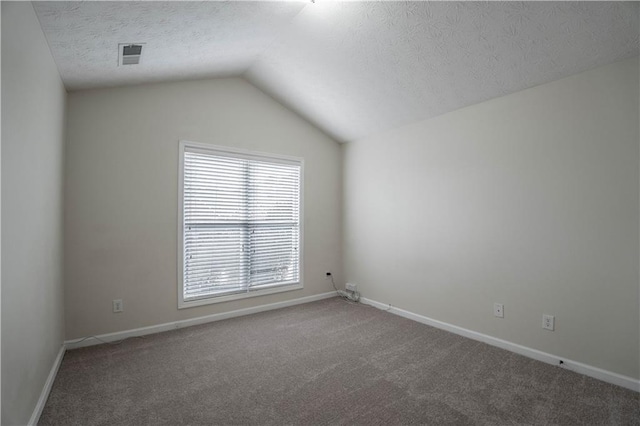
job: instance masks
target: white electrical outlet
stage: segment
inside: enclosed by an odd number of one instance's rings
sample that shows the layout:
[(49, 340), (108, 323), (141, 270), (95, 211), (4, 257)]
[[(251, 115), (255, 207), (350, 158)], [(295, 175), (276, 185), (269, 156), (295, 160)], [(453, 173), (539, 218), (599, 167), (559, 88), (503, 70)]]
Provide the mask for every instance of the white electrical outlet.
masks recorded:
[(500, 303), (494, 303), (494, 316), (500, 318), (504, 318), (504, 305)]
[(545, 329), (549, 330), (554, 331), (555, 327), (555, 318), (553, 315), (549, 315), (543, 314), (543, 323), (542, 328)]
[(123, 300), (121, 299), (114, 299), (113, 302), (113, 311), (114, 313), (118, 313), (123, 312)]
[(349, 291), (353, 291), (353, 292), (357, 291), (357, 284), (353, 283), (346, 283), (346, 290)]

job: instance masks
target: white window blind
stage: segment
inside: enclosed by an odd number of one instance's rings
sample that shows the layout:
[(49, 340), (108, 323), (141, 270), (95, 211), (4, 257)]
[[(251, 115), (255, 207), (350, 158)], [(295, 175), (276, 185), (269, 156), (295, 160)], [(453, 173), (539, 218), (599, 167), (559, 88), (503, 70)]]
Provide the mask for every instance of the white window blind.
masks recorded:
[(201, 299), (300, 284), (300, 218), (301, 162), (299, 161), (191, 147), (187, 145), (183, 148), (182, 207), (183, 251), (182, 298), (185, 302)]

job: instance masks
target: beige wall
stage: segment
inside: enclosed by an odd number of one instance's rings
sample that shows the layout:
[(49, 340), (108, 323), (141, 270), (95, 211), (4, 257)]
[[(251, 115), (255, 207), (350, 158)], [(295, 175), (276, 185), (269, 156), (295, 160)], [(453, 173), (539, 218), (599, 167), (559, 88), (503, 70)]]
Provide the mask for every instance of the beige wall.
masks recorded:
[[(75, 92), (69, 95), (68, 143), (66, 160), (65, 237), (65, 303), (67, 339), (142, 327), (332, 291), (331, 283), (324, 276), (324, 271), (332, 271), (341, 279), (341, 149), (337, 143), (242, 79), (230, 78)], [(181, 139), (301, 157), (305, 159), (304, 216), (304, 289), (187, 309), (177, 310), (177, 258), (178, 144)], [(124, 313), (112, 314), (112, 301), (116, 297), (124, 300)]]
[(64, 337), (62, 269), (62, 204), (65, 107), (66, 94), (31, 3), (2, 2), (2, 166), (2, 223), (2, 425), (25, 424), (29, 421)]
[[(638, 59), (634, 58), (483, 103), (344, 146), (344, 246), (345, 278), (358, 284), (363, 296), (432, 318), (631, 377), (639, 378), (639, 198)], [(541, 329), (542, 313), (556, 315), (556, 332)], [(493, 302), (505, 303), (505, 319), (493, 318)]]

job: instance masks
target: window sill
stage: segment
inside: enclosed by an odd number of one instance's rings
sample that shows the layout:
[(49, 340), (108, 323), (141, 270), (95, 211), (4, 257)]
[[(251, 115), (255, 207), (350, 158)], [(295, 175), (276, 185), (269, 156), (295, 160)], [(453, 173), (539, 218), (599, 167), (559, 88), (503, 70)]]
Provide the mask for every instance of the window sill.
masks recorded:
[(222, 296), (199, 299), (190, 301), (184, 301), (179, 298), (178, 305), (178, 309), (183, 309), (200, 306), (219, 303), (248, 298), (272, 294), (303, 289), (302, 283), (297, 284), (258, 290), (243, 293), (233, 294)]

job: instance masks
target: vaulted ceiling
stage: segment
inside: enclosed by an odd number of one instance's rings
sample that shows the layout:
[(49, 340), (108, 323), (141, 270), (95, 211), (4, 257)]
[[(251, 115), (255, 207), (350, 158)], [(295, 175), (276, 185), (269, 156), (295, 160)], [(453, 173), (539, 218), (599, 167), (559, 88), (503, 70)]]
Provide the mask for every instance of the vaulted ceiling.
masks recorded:
[[(67, 90), (107, 87), (153, 82), (225, 76), (242, 76), (341, 142), (353, 140), (603, 65), (638, 55), (639, 39), (639, 4), (632, 2), (347, 2), (318, 0), (312, 2), (37, 2), (33, 4)], [(134, 66), (118, 66), (118, 43), (146, 42), (142, 64)]]

